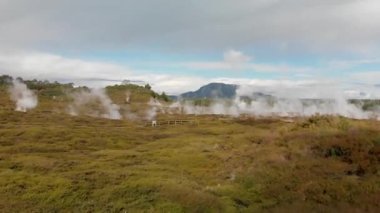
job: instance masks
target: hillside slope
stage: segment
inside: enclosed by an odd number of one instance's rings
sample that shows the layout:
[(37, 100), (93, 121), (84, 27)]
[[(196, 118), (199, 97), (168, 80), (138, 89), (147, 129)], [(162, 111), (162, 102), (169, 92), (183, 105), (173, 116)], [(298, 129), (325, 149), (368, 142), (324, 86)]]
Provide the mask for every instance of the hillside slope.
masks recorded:
[[(45, 83), (30, 85), (38, 95), (41, 104), (36, 108), (26, 112), (14, 111), (14, 106), (4, 85), (0, 88), (0, 212), (231, 212), (327, 212), (377, 212), (380, 208), (380, 126), (377, 120), (356, 120), (331, 116), (316, 116), (304, 118), (281, 119), (277, 118), (231, 117), (211, 115), (177, 115), (161, 114), (160, 120), (184, 120), (197, 121), (191, 124), (153, 127), (131, 119), (114, 120), (81, 115), (73, 116), (62, 112), (73, 99), (64, 90), (82, 91), (87, 89)], [(125, 85), (107, 87), (106, 92), (114, 103), (120, 104), (122, 111), (135, 107), (137, 113), (147, 107), (147, 101), (153, 96), (147, 88)], [(126, 92), (130, 93), (130, 103), (126, 103)]]
[(184, 93), (180, 95), (180, 97), (185, 98), (191, 99), (210, 98), (233, 98), (236, 94), (237, 85), (220, 83), (211, 83), (204, 86), (203, 86), (196, 91)]
[[(38, 106), (32, 110), (41, 112), (45, 111), (65, 113), (68, 111), (68, 107), (74, 102), (75, 95), (84, 92), (88, 92), (91, 90), (86, 87), (76, 87), (72, 84), (62, 84), (57, 82), (53, 82), (34, 80), (22, 80), (33, 93), (35, 93), (38, 99)], [(164, 94), (158, 94), (148, 87), (141, 86), (130, 84), (127, 85), (118, 85), (108, 86), (103, 90), (113, 104), (120, 106), (120, 112), (123, 114), (129, 112), (129, 113), (143, 115), (148, 107), (148, 103), (152, 97), (163, 103), (169, 102), (168, 97)], [(11, 100), (9, 90), (12, 80), (11, 76), (0, 76), (0, 110), (10, 110), (15, 108), (15, 103)], [(90, 112), (92, 108), (96, 108), (96, 103), (90, 103), (85, 106)]]

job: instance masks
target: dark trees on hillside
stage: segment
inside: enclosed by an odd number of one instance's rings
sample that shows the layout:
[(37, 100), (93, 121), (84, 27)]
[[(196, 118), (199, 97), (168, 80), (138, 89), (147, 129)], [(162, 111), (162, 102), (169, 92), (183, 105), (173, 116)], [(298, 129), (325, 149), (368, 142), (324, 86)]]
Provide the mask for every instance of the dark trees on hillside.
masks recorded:
[(147, 84), (143, 87), (146, 89), (151, 90), (151, 86), (148, 84)]
[(0, 85), (5, 85), (11, 83), (13, 79), (11, 76), (7, 75), (4, 75), (0, 76)]

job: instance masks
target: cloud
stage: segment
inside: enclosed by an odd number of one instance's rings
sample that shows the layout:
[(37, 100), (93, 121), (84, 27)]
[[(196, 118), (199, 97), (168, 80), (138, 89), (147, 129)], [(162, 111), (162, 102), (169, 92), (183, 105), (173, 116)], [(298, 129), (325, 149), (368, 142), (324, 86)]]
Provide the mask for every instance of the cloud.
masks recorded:
[(16, 77), (21, 77), (27, 79), (47, 80), (65, 82), (72, 82), (78, 85), (84, 85), (92, 87), (100, 87), (120, 83), (125, 79), (143, 81), (150, 84), (158, 91), (163, 91), (177, 94), (198, 87), (207, 82), (205, 78), (177, 75), (155, 74), (154, 73), (148, 74), (139, 74), (138, 70), (133, 70), (127, 67), (116, 64), (96, 61), (90, 61), (63, 57), (58, 55), (38, 52), (0, 52), (0, 74), (7, 74)]
[(250, 57), (239, 51), (235, 50), (229, 50), (224, 53), (224, 62), (228, 64), (232, 67), (240, 68), (238, 67), (243, 66), (247, 63), (252, 59)]
[(135, 1), (131, 0), (116, 0), (112, 1), (92, 0), (73, 0), (59, 1), (43, 0), (37, 1), (20, 0), (16, 1), (0, 1), (0, 42), (3, 47), (7, 46), (11, 48), (18, 47), (43, 48), (64, 48), (73, 50), (94, 49), (105, 48), (103, 49), (147, 48), (151, 47), (185, 51), (193, 51), (211, 49), (223, 50), (229, 47), (246, 48), (259, 45), (267, 44), (276, 48), (292, 52), (301, 49), (305, 51), (352, 51), (356, 53), (366, 52), (379, 49), (380, 25), (379, 0), (321, 0), (317, 1), (313, 0), (242, 0), (238, 2), (226, 0), (190, 1), (158, 0), (154, 1), (146, 0)]
[(348, 69), (356, 67), (363, 65), (374, 64), (380, 64), (380, 59), (359, 59), (357, 60), (333, 60), (328, 63), (328, 66), (332, 69)]
[(309, 72), (316, 70), (316, 69), (309, 67), (300, 67), (292, 66), (285, 64), (281, 64), (277, 65), (273, 64), (251, 63), (241, 64), (233, 66), (231, 66), (231, 64), (224, 62), (205, 62), (199, 61), (201, 62), (192, 62), (176, 63), (175, 66), (182, 67), (190, 69), (211, 70), (242, 70), (258, 72), (270, 72), (277, 73), (292, 72), (296, 73)]
[(374, 84), (379, 85), (380, 83), (380, 71), (364, 71), (362, 72), (358, 72), (350, 74), (349, 77), (350, 80), (358, 83), (367, 84)]
[[(308, 76), (304, 77), (300, 76), (297, 80), (289, 78), (287, 79), (263, 79), (241, 78), (228, 78), (218, 77), (210, 78), (181, 74), (172, 75), (166, 74), (157, 74), (153, 71), (143, 73), (123, 65), (98, 61), (93, 61), (70, 58), (48, 53), (34, 52), (0, 52), (0, 74), (8, 74), (15, 77), (19, 76), (26, 79), (55, 80), (62, 82), (73, 82), (77, 85), (86, 85), (92, 87), (100, 87), (120, 83), (124, 80), (130, 80), (143, 81), (152, 85), (153, 89), (159, 92), (165, 91), (169, 94), (178, 94), (189, 91), (195, 90), (208, 83), (215, 82), (227, 83), (243, 85), (254, 85), (257, 90), (265, 91), (269, 93), (274, 90), (284, 92), (281, 95), (301, 94), (297, 91), (308, 91), (311, 93), (301, 93), (313, 97), (320, 95), (321, 88), (328, 88), (332, 85), (338, 85), (342, 87), (341, 90), (348, 91), (352, 95), (364, 93), (369, 95), (369, 97), (379, 97), (379, 87), (373, 87), (374, 84), (379, 84), (378, 79), (380, 79), (380, 71), (363, 72), (350, 74), (347, 78), (342, 78), (338, 80), (330, 79), (313, 79)], [(201, 64), (199, 68), (205, 65), (213, 65), (204, 68), (212, 69), (215, 64), (219, 64), (221, 68), (226, 66), (224, 61)], [(273, 71), (280, 70), (281, 66), (269, 65), (262, 66)], [(259, 65), (250, 62), (245, 64), (245, 66), (254, 67)], [(327, 96), (329, 89), (323, 89)], [(343, 81), (351, 81), (349, 85)], [(191, 63), (181, 66), (191, 66)], [(296, 70), (290, 67), (286, 69)]]
[(176, 63), (172, 64), (176, 67), (199, 70), (223, 70), (240, 71), (245, 70), (243, 71), (266, 72), (292, 72), (296, 73), (309, 72), (316, 70), (310, 67), (300, 67), (290, 66), (286, 64), (281, 64), (277, 65), (271, 64), (255, 63), (251, 62), (251, 57), (247, 55), (240, 51), (234, 50), (230, 50), (225, 52), (224, 53), (222, 61), (199, 61)]
[(138, 75), (134, 78), (145, 79), (146, 79), (152, 84), (152, 88), (156, 91), (160, 92), (165, 91), (166, 93), (173, 94), (177, 95), (188, 91), (195, 90), (204, 85), (213, 81), (212, 79), (207, 79), (202, 77), (190, 76), (168, 75), (146, 74), (148, 75)]
[[(194, 89), (214, 80), (220, 80), (220, 78), (206, 78), (199, 76), (191, 76), (184, 74), (171, 75), (165, 74), (157, 74), (153, 71), (144, 71), (145, 74), (140, 73), (139, 70), (135, 70), (123, 65), (98, 61), (83, 60), (79, 59), (64, 57), (56, 54), (37, 52), (21, 52), (11, 51), (9, 52), (0, 52), (0, 69), (2, 74), (8, 74), (14, 76), (19, 76), (27, 79), (54, 80), (62, 82), (72, 82), (78, 85), (86, 85), (92, 87), (99, 87), (119, 83), (124, 80), (137, 80), (146, 82), (152, 84), (153, 88), (159, 91), (163, 91), (176, 94)], [(241, 69), (251, 69), (255, 71), (264, 72), (304, 71), (307, 68), (290, 67), (283, 65), (276, 65), (248, 63), (249, 57), (238, 51), (230, 51), (223, 54), (229, 59), (218, 62), (192, 62), (161, 64), (157, 65), (162, 67), (169, 66), (184, 67), (197, 70), (199, 69), (212, 70), (216, 69), (225, 70), (236, 69), (236, 67), (231, 67), (231, 62), (236, 66), (238, 62)]]
[(17, 76), (21, 76), (27, 78), (40, 78), (50, 80), (62, 80), (60, 81), (71, 80), (79, 81), (86, 80), (92, 80), (97, 79), (107, 81), (107, 80), (120, 79), (122, 80), (130, 76), (131, 70), (125, 67), (113, 64), (107, 63), (67, 58), (58, 55), (36, 52), (4, 52), (0, 54), (0, 68), (2, 73)]

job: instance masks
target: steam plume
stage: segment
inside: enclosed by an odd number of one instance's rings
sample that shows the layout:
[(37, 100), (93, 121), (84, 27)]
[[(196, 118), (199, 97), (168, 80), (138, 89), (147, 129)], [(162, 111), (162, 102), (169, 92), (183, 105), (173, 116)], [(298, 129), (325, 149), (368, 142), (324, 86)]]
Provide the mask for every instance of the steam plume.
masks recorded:
[(26, 111), (34, 108), (37, 106), (38, 102), (37, 96), (35, 95), (33, 91), (27, 88), (27, 85), (17, 79), (16, 79), (12, 81), (12, 85), (9, 87), (9, 91), (12, 102), (13, 100), (16, 104), (16, 111), (26, 112)]
[(241, 115), (266, 116), (292, 117), (301, 116), (310, 116), (318, 114), (325, 115), (338, 115), (350, 118), (361, 119), (380, 118), (380, 112), (379, 107), (368, 111), (363, 110), (363, 102), (358, 100), (353, 104), (342, 89), (337, 86), (327, 85), (314, 85), (290, 87), (286, 85), (278, 85), (270, 87), (260, 87), (248, 85), (238, 87), (236, 98), (232, 100), (223, 100), (217, 99), (213, 101), (207, 106), (197, 106), (190, 101), (182, 101), (176, 102), (169, 106), (170, 112), (190, 114), (213, 114), (237, 116)]
[(155, 120), (158, 112), (160, 111), (164, 113), (162, 105), (158, 100), (151, 98), (149, 102), (148, 103), (149, 108), (146, 112), (146, 119), (149, 120)]
[(73, 103), (69, 107), (69, 113), (72, 115), (77, 115), (82, 114), (94, 117), (99, 117), (111, 119), (121, 119), (122, 117), (119, 111), (120, 107), (112, 102), (112, 101), (107, 95), (103, 89), (93, 89), (89, 90), (83, 90), (79, 92), (72, 94), (73, 99)]

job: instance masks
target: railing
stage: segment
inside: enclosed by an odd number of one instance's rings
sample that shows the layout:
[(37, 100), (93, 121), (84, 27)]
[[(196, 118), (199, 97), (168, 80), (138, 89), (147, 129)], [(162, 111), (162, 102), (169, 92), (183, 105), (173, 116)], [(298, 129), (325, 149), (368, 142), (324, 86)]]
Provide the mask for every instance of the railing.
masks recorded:
[(194, 125), (198, 126), (199, 124), (200, 123), (196, 120), (174, 120), (158, 121), (159, 120), (155, 121), (147, 122), (146, 125), (147, 126), (155, 127), (160, 126), (169, 126), (186, 125)]

